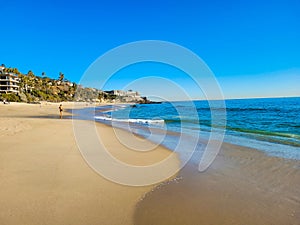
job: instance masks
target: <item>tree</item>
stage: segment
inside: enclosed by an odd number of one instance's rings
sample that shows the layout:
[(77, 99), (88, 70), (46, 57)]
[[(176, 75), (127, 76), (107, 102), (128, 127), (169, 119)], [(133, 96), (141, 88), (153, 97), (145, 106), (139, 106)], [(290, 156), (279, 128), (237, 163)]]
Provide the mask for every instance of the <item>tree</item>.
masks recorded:
[(63, 81), (64, 79), (64, 75), (61, 71), (59, 74), (59, 81)]
[(13, 68), (12, 71), (13, 73), (18, 75), (21, 74), (17, 68)]
[[(45, 79), (44, 79), (42, 83), (43, 83), (43, 90), (44, 88), (46, 95), (47, 93), (47, 85)], [(46, 78), (46, 73), (44, 72), (42, 72), (42, 77), (45, 78)], [(45, 99), (46, 101), (46, 98)]]
[(27, 74), (27, 76), (33, 78), (34, 76), (34, 74), (30, 69)]

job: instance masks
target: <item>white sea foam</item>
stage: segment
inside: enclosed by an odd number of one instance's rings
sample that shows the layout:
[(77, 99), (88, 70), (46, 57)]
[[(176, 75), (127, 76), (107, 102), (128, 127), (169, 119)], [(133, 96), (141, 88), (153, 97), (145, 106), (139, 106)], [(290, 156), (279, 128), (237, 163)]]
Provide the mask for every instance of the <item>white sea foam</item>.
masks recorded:
[(142, 124), (149, 125), (164, 126), (165, 123), (164, 120), (160, 119), (152, 119), (154, 120), (148, 119), (117, 119), (109, 117), (101, 116), (96, 116), (94, 117), (96, 120), (109, 121), (113, 122), (130, 123)]

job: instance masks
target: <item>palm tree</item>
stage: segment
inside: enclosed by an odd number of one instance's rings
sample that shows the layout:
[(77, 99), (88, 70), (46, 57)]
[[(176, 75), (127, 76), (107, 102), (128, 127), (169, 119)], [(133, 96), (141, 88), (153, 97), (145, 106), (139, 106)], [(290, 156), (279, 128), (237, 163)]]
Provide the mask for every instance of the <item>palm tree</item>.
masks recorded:
[(64, 79), (64, 75), (61, 71), (59, 74), (59, 81), (63, 81)]
[[(44, 90), (46, 93), (47, 95), (47, 85), (45, 79), (43, 79), (43, 83), (42, 81)], [(42, 72), (42, 77), (45, 78), (46, 77), (46, 73), (44, 72)]]
[[(34, 81), (35, 76), (33, 72), (30, 70), (29, 70), (27, 74), (25, 82), (27, 91), (31, 92), (32, 88), (36, 87), (35, 86), (35, 79)], [(28, 88), (29, 86), (29, 89), (27, 89)]]

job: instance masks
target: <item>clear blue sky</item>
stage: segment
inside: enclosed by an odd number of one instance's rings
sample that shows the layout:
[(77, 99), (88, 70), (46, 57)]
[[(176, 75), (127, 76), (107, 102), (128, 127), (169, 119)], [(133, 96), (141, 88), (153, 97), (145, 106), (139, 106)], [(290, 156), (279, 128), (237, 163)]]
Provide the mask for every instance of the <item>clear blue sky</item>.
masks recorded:
[[(107, 51), (118, 46), (129, 42), (141, 40), (163, 40), (173, 42), (190, 49), (202, 58), (215, 74), (222, 88), (226, 98), (262, 97), (279, 96), (300, 96), (300, 0), (262, 1), (255, 0), (251, 1), (199, 1), (195, 0), (173, 1), (154, 0), (148, 1), (103, 1), (99, 0), (71, 1), (48, 0), (44, 1), (31, 0), (25, 1), (17, 0), (1, 1), (1, 47), (0, 62), (12, 67), (17, 67), (24, 73), (31, 69), (38, 76), (44, 71), (50, 77), (56, 78), (61, 70), (69, 80), (78, 82), (85, 71), (92, 62)], [(119, 89), (117, 79), (113, 85), (107, 87)], [(139, 91), (143, 93), (143, 87), (139, 86)], [(197, 93), (190, 94), (197, 99)]]

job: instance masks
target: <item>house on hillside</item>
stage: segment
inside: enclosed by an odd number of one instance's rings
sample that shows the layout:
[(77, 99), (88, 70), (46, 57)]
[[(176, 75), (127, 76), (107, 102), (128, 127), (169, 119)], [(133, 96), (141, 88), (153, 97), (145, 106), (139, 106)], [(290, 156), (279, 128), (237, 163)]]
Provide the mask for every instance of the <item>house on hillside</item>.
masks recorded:
[(131, 90), (126, 91), (120, 90), (113, 90), (109, 91), (105, 91), (105, 93), (112, 95), (115, 95), (117, 98), (117, 102), (137, 102), (143, 100), (139, 93), (135, 91)]
[(1, 67), (0, 65), (0, 93), (19, 93), (19, 80), (18, 75), (8, 71), (10, 70), (8, 69), (2, 65)]

